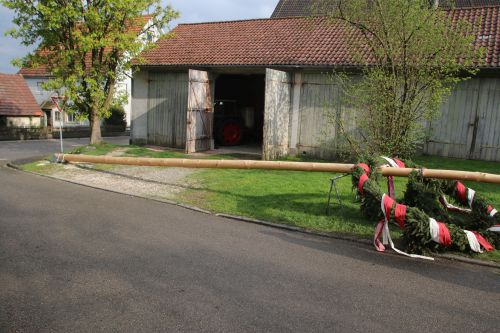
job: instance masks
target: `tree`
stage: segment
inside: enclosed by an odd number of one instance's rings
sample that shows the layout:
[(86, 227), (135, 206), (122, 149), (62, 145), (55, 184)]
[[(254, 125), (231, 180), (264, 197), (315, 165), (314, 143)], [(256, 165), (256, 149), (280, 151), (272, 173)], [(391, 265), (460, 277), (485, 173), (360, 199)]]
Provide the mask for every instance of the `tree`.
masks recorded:
[[(131, 59), (136, 58), (141, 62), (139, 54), (142, 50), (152, 47), (153, 43), (147, 34), (152, 30), (160, 31), (179, 14), (169, 6), (163, 8), (160, 0), (0, 0), (1, 4), (15, 11), (14, 23), (18, 26), (7, 33), (20, 39), (25, 46), (35, 45), (38, 49), (18, 62), (24, 66), (47, 66), (54, 79), (47, 84), (46, 88), (63, 90), (68, 102), (66, 108), (89, 119), (91, 128), (90, 144), (101, 143), (100, 119), (109, 115), (109, 108), (115, 96), (115, 85), (131, 68)], [(144, 17), (145, 12), (151, 13)]]
[(482, 58), (482, 49), (474, 46), (474, 25), (462, 19), (454, 20), (448, 11), (437, 8), (435, 0), (324, 0), (316, 7), (317, 13), (326, 14), (329, 20), (337, 24), (341, 21), (345, 30), (345, 39), (352, 62), (359, 64), (363, 79), (353, 81), (352, 76), (341, 74), (334, 76), (344, 92), (345, 100), (356, 115), (357, 135), (349, 134), (337, 113), (331, 116), (340, 130), (344, 129), (344, 134), (354, 150), (360, 154), (395, 154), (401, 156), (408, 156), (414, 153), (417, 146), (423, 142), (425, 134), (424, 124), (437, 116), (443, 100), (459, 82), (467, 79), (476, 72), (477, 61)]

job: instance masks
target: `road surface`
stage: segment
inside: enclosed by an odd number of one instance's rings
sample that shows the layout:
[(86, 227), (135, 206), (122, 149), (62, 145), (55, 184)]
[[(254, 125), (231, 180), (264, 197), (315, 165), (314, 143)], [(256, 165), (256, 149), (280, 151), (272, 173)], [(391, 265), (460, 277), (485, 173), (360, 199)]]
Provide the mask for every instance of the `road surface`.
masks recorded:
[[(60, 141), (57, 139), (53, 139), (49, 140), (37, 140), (15, 141), (0, 141), (0, 160), (8, 160), (12, 161), (22, 159), (44, 156), (60, 152)], [(64, 149), (69, 152), (79, 146), (88, 145), (89, 141), (89, 138), (83, 138), (77, 139), (64, 139)], [(125, 145), (129, 144), (129, 136), (123, 136), (121, 137), (116, 137), (104, 138), (104, 141), (115, 144)]]
[(500, 276), (498, 270), (445, 261), (426, 262), (393, 255), (376, 253), (372, 248), (344, 241), (322, 238), (224, 219), (157, 202), (101, 191), (36, 176), (0, 167), (0, 332), (426, 332), (498, 332), (500, 301)]

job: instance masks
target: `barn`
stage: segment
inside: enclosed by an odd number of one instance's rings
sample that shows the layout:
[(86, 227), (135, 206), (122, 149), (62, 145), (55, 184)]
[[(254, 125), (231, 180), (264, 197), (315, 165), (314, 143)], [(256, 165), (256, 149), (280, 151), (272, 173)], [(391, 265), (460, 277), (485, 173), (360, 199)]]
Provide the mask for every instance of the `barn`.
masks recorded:
[[(327, 75), (333, 70), (351, 71), (354, 76), (359, 69), (349, 56), (343, 27), (340, 23), (332, 24), (321, 18), (295, 17), (178, 25), (173, 31), (174, 38), (159, 40), (157, 47), (144, 54), (145, 62), (134, 75), (132, 86), (132, 114), (131, 141), (136, 144), (149, 144), (182, 149), (189, 153), (212, 149), (217, 143), (230, 144), (251, 143), (262, 147), (263, 159), (272, 159), (287, 155), (305, 155), (323, 158), (335, 157), (340, 140), (338, 130), (327, 121), (327, 112), (344, 113), (339, 90)], [(423, 150), (427, 153), (442, 156), (500, 161), (500, 65), (498, 57), (500, 53), (500, 6), (456, 8), (450, 13), (457, 17), (466, 17), (472, 20), (482, 18), (476, 41), (487, 49), (486, 58), (477, 77), (461, 84), (442, 106), (442, 118), (428, 125), (430, 136)]]

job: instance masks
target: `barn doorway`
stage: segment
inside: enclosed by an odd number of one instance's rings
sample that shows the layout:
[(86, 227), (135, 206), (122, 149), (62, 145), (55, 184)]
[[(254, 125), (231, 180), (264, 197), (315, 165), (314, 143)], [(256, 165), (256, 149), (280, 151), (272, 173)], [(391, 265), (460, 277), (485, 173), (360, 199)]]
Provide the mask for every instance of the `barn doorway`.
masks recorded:
[(257, 150), (261, 153), (262, 149), (264, 118), (265, 96), (265, 75), (259, 75), (255, 74), (247, 75), (222, 74), (217, 77), (215, 81), (214, 120), (214, 135), (216, 148), (235, 149), (239, 148)]

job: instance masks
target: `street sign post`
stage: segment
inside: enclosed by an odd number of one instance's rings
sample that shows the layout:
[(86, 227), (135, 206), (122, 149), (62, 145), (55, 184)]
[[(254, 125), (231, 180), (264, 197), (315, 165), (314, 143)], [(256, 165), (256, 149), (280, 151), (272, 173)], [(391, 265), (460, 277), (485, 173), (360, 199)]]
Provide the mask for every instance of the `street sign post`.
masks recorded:
[(63, 107), (60, 106), (59, 101), (61, 101), (65, 99), (65, 97), (64, 96), (60, 97), (56, 96), (55, 97), (51, 97), (51, 99), (55, 105), (57, 109), (57, 111), (55, 111), (60, 113), (59, 121), (60, 141), (60, 145), (61, 153), (64, 153), (63, 140), (63, 136), (62, 132), (63, 122), (64, 118)]

